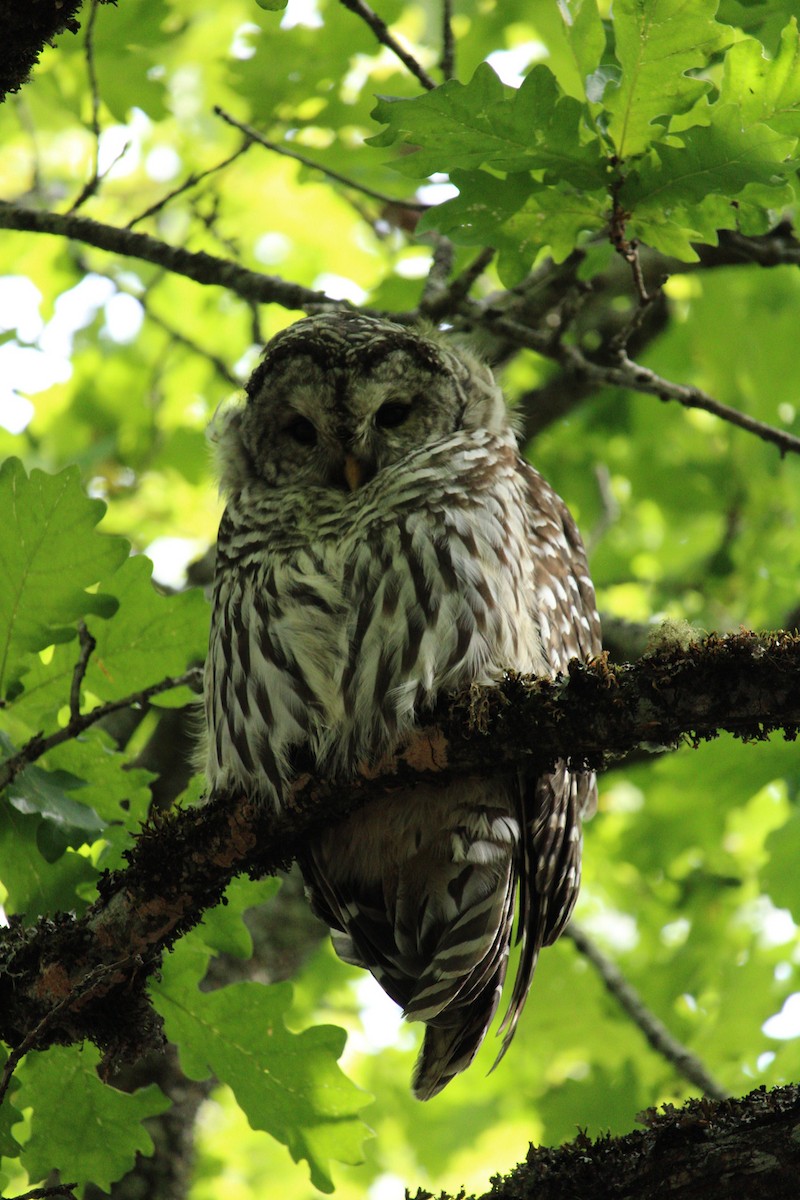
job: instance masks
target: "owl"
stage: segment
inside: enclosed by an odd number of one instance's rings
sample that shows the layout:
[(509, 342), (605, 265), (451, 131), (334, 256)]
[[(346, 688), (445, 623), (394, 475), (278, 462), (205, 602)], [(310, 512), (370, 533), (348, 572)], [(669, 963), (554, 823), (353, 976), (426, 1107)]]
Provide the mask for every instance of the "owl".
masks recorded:
[[(223, 414), (216, 435), (226, 507), (219, 530), (210, 643), (205, 676), (208, 784), (213, 795), (245, 796), (279, 808), (300, 769), (342, 781), (383, 754), (427, 714), (441, 694), (498, 682), (506, 669), (548, 677), (600, 652), (600, 633), (594, 595), (579, 534), (563, 502), (519, 453), (505, 400), (488, 367), (439, 336), (351, 311), (305, 317), (272, 339), (246, 388), (246, 403)], [(546, 775), (512, 770), (392, 792), (310, 839), (300, 862), (311, 904), (329, 926), (340, 958), (370, 971), (407, 1018), (426, 1024), (412, 1085), (419, 1099), (431, 1098), (472, 1062), (501, 1000), (516, 907), (519, 965), (503, 1022), (501, 1056), (515, 1031), (541, 947), (555, 941), (571, 914), (580, 881), (581, 821), (595, 803), (595, 778), (561, 761)]]

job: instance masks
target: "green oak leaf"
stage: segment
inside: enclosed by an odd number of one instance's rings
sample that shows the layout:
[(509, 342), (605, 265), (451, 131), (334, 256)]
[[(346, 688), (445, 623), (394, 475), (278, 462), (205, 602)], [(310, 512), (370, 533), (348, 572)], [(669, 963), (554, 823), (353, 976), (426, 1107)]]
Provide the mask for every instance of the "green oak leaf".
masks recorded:
[(717, 245), (719, 230), (739, 227), (738, 212), (725, 197), (711, 195), (707, 197), (700, 203), (686, 207), (677, 206), (662, 213), (656, 205), (641, 214), (635, 213), (627, 225), (629, 234), (663, 254), (688, 262), (698, 261), (699, 257), (693, 243)]
[(395, 164), (397, 170), (416, 177), (457, 169), (474, 169), (484, 165), (505, 172), (542, 170), (577, 187), (596, 188), (605, 180), (605, 166), (597, 137), (582, 133), (583, 107), (577, 100), (563, 93), (550, 69), (542, 64), (533, 68), (516, 91), (503, 85), (488, 64), (481, 63), (466, 86), (454, 80), (411, 100), (380, 100), (373, 113), (376, 120), (386, 123), (389, 128), (369, 141), (382, 147), (398, 141), (416, 148)]
[(83, 909), (83, 904), (78, 899), (77, 890), (97, 878), (97, 869), (89, 858), (69, 850), (63, 853), (64, 839), (60, 829), (36, 813), (23, 813), (5, 799), (0, 804), (0, 880), (9, 894), (3, 905), (8, 913), (24, 914), (26, 921), (33, 922), (38, 916), (53, 912)]
[(93, 1184), (105, 1191), (133, 1167), (137, 1152), (149, 1157), (153, 1152), (153, 1141), (141, 1122), (166, 1110), (171, 1102), (154, 1083), (132, 1093), (123, 1092), (101, 1082), (95, 1070), (101, 1056), (93, 1046), (86, 1044), (82, 1047), (52, 1047), (45, 1052), (30, 1052), (19, 1069), (20, 1088), (17, 1097), (19, 1107), (32, 1107), (31, 1136), (22, 1149), (21, 1161), (32, 1180), (42, 1180), (57, 1169), (63, 1179)]
[[(19, 1086), (17, 1078), (12, 1076), (9, 1086), (0, 1108), (0, 1158), (4, 1157), (12, 1159), (18, 1157), (21, 1149), (20, 1145), (11, 1133), (12, 1126), (22, 1121), (22, 1114), (11, 1101), (11, 1096)], [(0, 1069), (4, 1066), (7, 1060), (8, 1051), (0, 1044)]]
[(87, 591), (116, 568), (128, 553), (128, 544), (123, 538), (97, 534), (95, 528), (106, 510), (104, 502), (88, 498), (81, 488), (79, 470), (73, 466), (53, 476), (34, 469), (29, 478), (19, 460), (10, 458), (0, 467), (0, 689), (5, 690), (18, 679), (28, 662), (28, 655), (74, 636), (74, 621), (90, 613), (108, 617), (117, 605), (112, 597)]
[(771, 832), (766, 840), (765, 847), (769, 854), (769, 860), (761, 870), (761, 878), (764, 889), (777, 907), (789, 909), (795, 921), (800, 920), (800, 881), (797, 870), (798, 853), (800, 853), (800, 811), (795, 810), (781, 827)]
[(205, 1079), (211, 1074), (230, 1087), (252, 1128), (263, 1130), (288, 1147), (294, 1161), (307, 1160), (313, 1184), (321, 1191), (333, 1191), (329, 1160), (351, 1163), (361, 1161), (361, 1145), (367, 1129), (356, 1115), (370, 1098), (344, 1076), (336, 1062), (344, 1048), (346, 1034), (340, 1027), (320, 1026), (295, 1034), (284, 1024), (291, 1004), (291, 987), (287, 984), (238, 983), (210, 992), (200, 992), (197, 986), (204, 974), (206, 958), (186, 938), (165, 962), (161, 981), (150, 987), (155, 1006), (164, 1019), (167, 1036), (178, 1045), (182, 1067), (190, 1078)]
[(663, 136), (667, 124), (656, 124), (656, 118), (665, 118), (689, 109), (710, 86), (707, 82), (687, 76), (687, 71), (704, 67), (712, 54), (730, 43), (736, 35), (734, 30), (713, 20), (719, 0), (615, 0), (613, 12), (617, 59), (622, 69), (619, 83), (606, 89), (603, 101), (610, 113), (608, 132), (620, 157), (628, 158), (642, 153), (652, 141)]
[(423, 95), (409, 100), (381, 96), (371, 115), (376, 121), (387, 125), (387, 130), (368, 139), (369, 144), (384, 148), (398, 141), (418, 148), (395, 165), (399, 171), (417, 177), (424, 177), (447, 166), (478, 167), (494, 153), (502, 154), (508, 150), (506, 141), (494, 134), (494, 116), (499, 105), (506, 101), (512, 90), (503, 84), (489, 65), (481, 62), (467, 85), (453, 79)]
[[(61, 854), (68, 844), (75, 847), (97, 840), (106, 824), (91, 807), (72, 798), (67, 792), (83, 786), (83, 780), (62, 770), (48, 771), (35, 764), (29, 764), (6, 788), (9, 803), (20, 813), (41, 816), (57, 836), (54, 845)], [(16, 751), (9, 738), (0, 730), (0, 749), (6, 758)], [(51, 860), (58, 855), (46, 856)]]
[(785, 176), (794, 169), (796, 141), (763, 124), (743, 126), (741, 108), (732, 104), (718, 104), (711, 110), (712, 118), (710, 124), (695, 126), (679, 134), (682, 145), (664, 143), (632, 173), (620, 191), (621, 202), (637, 217), (657, 213), (668, 213), (676, 207), (702, 203), (708, 195), (735, 196), (751, 183), (783, 185)]
[(607, 222), (608, 201), (604, 192), (541, 186), (524, 173), (498, 178), (483, 171), (455, 171), (451, 179), (459, 189), (459, 195), (426, 213), (419, 226), (420, 230), (435, 227), (459, 243), (495, 246), (498, 251), (498, 269), (503, 283), (511, 287), (523, 278), (538, 253), (547, 247), (556, 261), (562, 261), (573, 250), (585, 231), (599, 231)]
[(566, 93), (582, 101), (587, 98), (587, 82), (596, 71), (605, 50), (606, 34), (598, 11), (597, 0), (561, 0), (558, 4), (537, 6), (535, 21), (537, 33), (548, 48), (547, 64)]
[(739, 105), (745, 125), (762, 121), (778, 132), (796, 137), (800, 135), (800, 38), (797, 21), (794, 16), (782, 32), (778, 51), (773, 59), (768, 59), (760, 42), (750, 37), (732, 47), (725, 56), (723, 76), (720, 92), (720, 103), (730, 102)]
[[(184, 673), (192, 658), (201, 662), (205, 656), (208, 636), (209, 606), (201, 590), (194, 589), (168, 596), (159, 593), (151, 583), (152, 562), (140, 555), (129, 558), (108, 582), (107, 587), (119, 597), (119, 608), (113, 620), (102, 625), (91, 621), (90, 626), (97, 643), (88, 665), (85, 678), (85, 686), (104, 702), (119, 699), (170, 676)], [(159, 694), (154, 702), (163, 706), (185, 704), (195, 697), (185, 688)]]
[(248, 927), (243, 920), (243, 914), (252, 907), (263, 904), (272, 898), (279, 890), (280, 882), (275, 878), (267, 878), (257, 881), (240, 877), (231, 881), (226, 890), (222, 902), (206, 912), (196, 932), (206, 946), (220, 954), (227, 954), (242, 959), (251, 958), (253, 951), (253, 941)]

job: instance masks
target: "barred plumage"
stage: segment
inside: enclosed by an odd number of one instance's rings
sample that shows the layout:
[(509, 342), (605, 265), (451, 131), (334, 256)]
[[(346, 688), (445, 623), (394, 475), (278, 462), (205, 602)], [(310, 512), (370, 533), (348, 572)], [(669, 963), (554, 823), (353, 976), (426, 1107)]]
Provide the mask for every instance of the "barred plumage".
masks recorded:
[[(365, 760), (375, 759), (434, 703), (439, 693), (498, 680), (504, 668), (549, 675), (600, 651), (599, 624), (581, 540), (565, 506), (539, 474), (520, 458), (504, 400), (487, 367), (430, 336), (360, 314), (336, 313), (306, 318), (273, 339), (247, 387), (247, 404), (224, 415), (218, 435), (226, 509), (220, 528), (212, 626), (206, 674), (209, 785), (214, 792), (254, 795), (279, 806), (300, 760), (329, 776), (346, 776)], [(515, 900), (519, 893), (520, 965), (503, 1025), (505, 1050), (524, 1005), (539, 949), (557, 938), (572, 911), (580, 880), (580, 819), (594, 806), (595, 778), (561, 764), (545, 777), (476, 778), (437, 788), (425, 785), (369, 806), (313, 840), (301, 863), (313, 907), (330, 926), (339, 956), (371, 971), (408, 1017), (428, 1026), (413, 1082), (416, 1095), (428, 1099), (470, 1063), (496, 1010), (507, 967)]]

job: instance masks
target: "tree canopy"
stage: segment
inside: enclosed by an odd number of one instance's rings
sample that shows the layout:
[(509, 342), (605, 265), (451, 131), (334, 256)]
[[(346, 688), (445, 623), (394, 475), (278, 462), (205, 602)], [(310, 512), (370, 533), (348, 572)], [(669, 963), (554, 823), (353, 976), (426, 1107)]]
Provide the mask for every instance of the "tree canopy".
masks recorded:
[[(44, 1184), (55, 1194), (212, 1198), (317, 1194), (399, 1200), (406, 1188), (482, 1192), (537, 1145), (631, 1133), (643, 1109), (791, 1083), (800, 1077), (800, 838), (796, 638), (731, 634), (795, 629), (798, 622), (800, 439), (800, 242), (795, 238), (800, 146), (800, 36), (792, 0), (569, 0), (299, 0), (131, 0), (87, 3), (12, 24), (3, 85), (0, 273), (0, 905), (0, 1149), (0, 1192), (11, 1197)], [(298, 831), (336, 801), (316, 782), (286, 827), (267, 829), (257, 816), (194, 808), (204, 794), (193, 748), (219, 502), (206, 430), (218, 406), (237, 394), (270, 336), (306, 312), (337, 304), (435, 325), (471, 341), (492, 362), (518, 414), (524, 452), (569, 504), (587, 542), (610, 658), (543, 695), (544, 715), (522, 713), (525, 684), (510, 677), (502, 703), (520, 715), (476, 754), (555, 753), (552, 713), (576, 704), (566, 744), (604, 763), (598, 816), (585, 828), (584, 883), (572, 933), (543, 954), (516, 1041), (495, 1072), (492, 1036), (471, 1069), (423, 1108), (408, 1091), (419, 1027), (405, 1024), (374, 982), (336, 960), (290, 872), (280, 883), (258, 872), (289, 865)], [(624, 746), (594, 704), (592, 686), (612, 717), (632, 688), (631, 733)]]

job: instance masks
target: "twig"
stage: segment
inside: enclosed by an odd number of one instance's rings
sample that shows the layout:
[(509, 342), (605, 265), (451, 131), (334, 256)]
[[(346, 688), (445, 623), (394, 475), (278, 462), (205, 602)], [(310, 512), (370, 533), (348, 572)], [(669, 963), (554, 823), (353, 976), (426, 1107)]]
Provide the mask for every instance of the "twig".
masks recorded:
[[(40, 1037), (55, 1020), (63, 1010), (73, 1003), (78, 996), (71, 990), (56, 1003), (55, 1003), (26, 1035), (18, 1045), (11, 1049), (0, 1073), (0, 1105), (1, 1107), (7, 1093), (16, 1068), (30, 1049), (35, 1045)], [(88, 975), (87, 979), (79, 994), (84, 995), (91, 986)], [(101, 977), (107, 974), (108, 968), (103, 967)]]
[(426, 211), (429, 205), (391, 196), (368, 187), (332, 169), (309, 158), (303, 154), (282, 144), (271, 141), (248, 124), (239, 121), (220, 106), (214, 106), (213, 112), (227, 123), (243, 132), (251, 142), (257, 143), (278, 154), (291, 158), (307, 167), (318, 171), (327, 177), (384, 204), (398, 205), (421, 212)]
[(595, 464), (593, 472), (601, 502), (601, 512), (599, 518), (591, 530), (586, 540), (587, 551), (589, 558), (600, 543), (608, 530), (620, 519), (620, 505), (613, 493), (611, 475), (605, 463), (599, 462)]
[[(755, 263), (766, 268), (782, 265), (800, 265), (800, 243), (787, 222), (781, 222), (776, 228), (764, 235), (745, 236), (737, 231), (720, 230), (718, 246), (701, 245), (695, 246), (702, 266), (709, 268), (746, 263)], [(691, 270), (695, 264), (671, 264), (669, 270)]]
[(92, 0), (86, 27), (85, 42), (85, 53), (91, 100), (91, 118), (90, 125), (94, 139), (93, 164), (90, 177), (68, 211), (74, 212), (97, 191), (100, 182), (99, 165), (99, 151), (100, 135), (99, 112), (100, 98), (94, 58), (94, 29), (98, 8), (98, 0)]
[(474, 283), (486, 269), (492, 261), (495, 255), (495, 250), (491, 247), (484, 247), (475, 258), (452, 282), (450, 286), (451, 297), (458, 298), (466, 296)]
[(0, 1107), (4, 1100), (16, 1069), (28, 1051), (35, 1047), (40, 1038), (55, 1021), (62, 1012), (91, 997), (92, 993), (104, 987), (109, 976), (121, 969), (128, 969), (133, 957), (127, 956), (112, 963), (102, 964), (87, 973), (78, 985), (72, 987), (59, 1001), (54, 1004), (25, 1036), (9, 1053), (0, 1076)]
[(454, 315), (460, 310), (473, 285), (482, 274), (493, 258), (495, 253), (494, 248), (488, 247), (483, 249), (467, 267), (450, 281), (449, 285), (440, 291), (430, 295), (427, 288), (423, 294), (419, 307), (420, 314), (433, 321)]
[(452, 267), (454, 252), (454, 247), (449, 238), (437, 234), (434, 245), (432, 261), (424, 286), (419, 307), (421, 312), (427, 312), (436, 303), (436, 298), (449, 290), (446, 281)]
[(21, 129), (27, 134), (31, 144), (30, 163), (31, 177), (29, 191), (34, 197), (41, 197), (43, 193), (41, 162), (41, 152), (38, 139), (38, 132), (35, 124), (31, 117), (30, 110), (24, 99), (19, 96), (13, 96), (12, 101)]
[(111, 226), (77, 215), (34, 210), (0, 201), (0, 227), (71, 238), (110, 252), (148, 261), (164, 269), (202, 284), (224, 287), (249, 302), (274, 303), (289, 309), (314, 310), (349, 307), (346, 302), (332, 299), (323, 293), (288, 282), (281, 278), (249, 270), (233, 262), (202, 252), (191, 252), (142, 233)]
[[(179, 676), (166, 678), (126, 697), (99, 705), (87, 713), (74, 713), (72, 709), (73, 695), (70, 696), (71, 719), (66, 726), (46, 736), (39, 734), (32, 738), (15, 754), (6, 759), (0, 768), (0, 790), (9, 785), (21, 771), (55, 747), (78, 736), (90, 727), (111, 714), (125, 708), (145, 704), (155, 696), (178, 687), (192, 684), (200, 686), (202, 679), (202, 668), (192, 668)], [(84, 653), (83, 647), (73, 675), (73, 689), (76, 677), (82, 679), (85, 669), (78, 675)]]
[[(229, 257), (231, 261), (239, 262), (240, 257), (240, 246), (238, 236), (228, 237), (222, 232), (219, 221), (221, 204), (221, 199), (218, 193), (210, 192), (203, 195), (192, 197), (189, 202), (190, 209), (194, 216)], [(204, 200), (208, 200), (209, 204), (206, 212), (200, 206)]]
[[(654, 303), (661, 294), (660, 289), (650, 293), (646, 302), (641, 301), (635, 305), (631, 316), (612, 337), (606, 344), (611, 356), (622, 360), (626, 354), (631, 341), (640, 331), (651, 310)], [(641, 274), (641, 266), (638, 270)], [(637, 266), (639, 261), (637, 255)]]
[(564, 935), (572, 940), (579, 952), (591, 962), (598, 972), (606, 988), (642, 1031), (650, 1046), (664, 1057), (688, 1080), (702, 1090), (704, 1094), (718, 1100), (725, 1099), (729, 1094), (708, 1072), (702, 1062), (671, 1034), (667, 1028), (644, 1003), (639, 995), (614, 963), (604, 955), (590, 937), (574, 921), (566, 929)]
[(442, 54), (440, 68), (445, 79), (453, 78), (455, 74), (455, 41), (452, 26), (452, 0), (442, 0)]
[(343, 6), (361, 18), (371, 29), (379, 42), (391, 50), (426, 89), (431, 90), (435, 88), (436, 84), (421, 65), (394, 37), (383, 20), (362, 0), (339, 0)]
[(615, 386), (658, 396), (662, 401), (674, 400), (686, 407), (706, 411), (777, 446), (781, 453), (800, 453), (800, 437), (775, 428), (718, 401), (698, 388), (672, 382), (630, 359), (625, 351), (619, 352), (617, 364), (603, 364), (587, 357), (579, 347), (565, 343), (558, 337), (538, 331), (503, 313), (494, 313), (487, 307), (480, 322), (488, 325), (492, 331), (508, 336), (513, 342), (560, 362), (574, 378), (600, 386)]
[(555, 356), (580, 376), (588, 377), (598, 384), (618, 386), (658, 396), (663, 401), (674, 400), (685, 407), (706, 411), (777, 446), (783, 456), (786, 452), (800, 453), (800, 437), (770, 426), (717, 400), (698, 388), (674, 383), (659, 376), (654, 371), (635, 362), (623, 351), (618, 365), (605, 365), (596, 363), (586, 357), (576, 346), (560, 345)]
[(244, 381), (236, 377), (222, 358), (212, 352), (206, 347), (192, 340), (179, 330), (172, 326), (162, 317), (153, 311), (149, 304), (144, 303), (145, 312), (148, 320), (159, 328), (174, 342), (190, 351), (193, 355), (206, 359), (226, 384), (233, 388), (238, 389), (242, 387)]
[(80, 720), (80, 692), (90, 657), (96, 646), (96, 640), (89, 632), (84, 622), (81, 620), (78, 625), (78, 630), (80, 653), (73, 672), (70, 691), (69, 705), (71, 722)]
[(612, 206), (609, 230), (610, 239), (617, 252), (630, 265), (636, 291), (642, 306), (648, 305), (652, 297), (647, 293), (638, 251), (638, 241), (627, 239), (626, 224), (631, 214), (625, 210), (619, 199), (619, 192), (625, 181), (625, 175), (619, 175), (611, 186)]
[(8, 1200), (48, 1200), (48, 1198), (62, 1196), (68, 1197), (72, 1200), (76, 1200), (75, 1190), (78, 1186), (78, 1182), (73, 1182), (37, 1188), (35, 1188), (14, 1197), (9, 1197)]
[(252, 139), (247, 137), (239, 148), (219, 163), (201, 172), (191, 174), (179, 185), (141, 213), (130, 220), (124, 228), (132, 229), (135, 225), (159, 212), (169, 203), (178, 196), (191, 189), (208, 177), (224, 169), (247, 151), (252, 144)]

